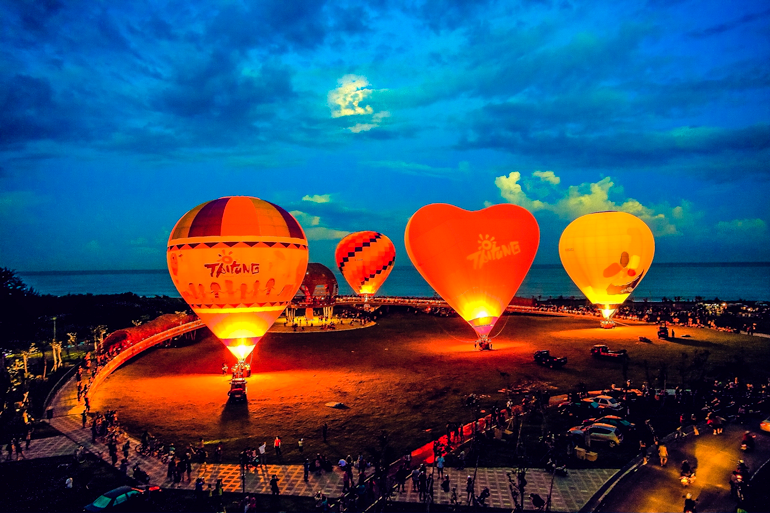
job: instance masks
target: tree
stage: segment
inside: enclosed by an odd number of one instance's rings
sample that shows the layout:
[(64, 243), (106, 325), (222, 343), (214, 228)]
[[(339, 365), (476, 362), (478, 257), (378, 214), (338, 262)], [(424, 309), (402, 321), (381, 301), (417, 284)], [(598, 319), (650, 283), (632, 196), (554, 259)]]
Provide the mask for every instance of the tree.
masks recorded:
[(95, 345), (95, 351), (98, 355), (101, 343), (104, 341), (104, 336), (107, 331), (107, 327), (104, 325), (99, 325), (91, 328), (91, 329)]
[(0, 267), (0, 294), (2, 297), (3, 302), (10, 299), (11, 300), (29, 296), (38, 296), (37, 292), (33, 289), (26, 285), (16, 273), (16, 271), (4, 267)]

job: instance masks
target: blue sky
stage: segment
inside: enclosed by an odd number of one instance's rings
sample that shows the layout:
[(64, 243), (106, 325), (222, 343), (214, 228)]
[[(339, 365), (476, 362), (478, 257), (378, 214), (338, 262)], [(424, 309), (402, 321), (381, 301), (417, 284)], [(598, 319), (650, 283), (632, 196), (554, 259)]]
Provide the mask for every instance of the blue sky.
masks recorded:
[(263, 0), (259, 2), (180, 2), (0, 1), (0, 265), (20, 270), (151, 269), (165, 268), (165, 244), (173, 224), (193, 206), (224, 195), (252, 195), (277, 203), (295, 214), (309, 235), (311, 260), (333, 266), (333, 249), (344, 234), (359, 230), (381, 230), (396, 243), (399, 264), (408, 265), (402, 235), (409, 216), (426, 203), (446, 202), (471, 210), (511, 201), (532, 210), (541, 226), (542, 240), (536, 263), (558, 263), (558, 238), (566, 225), (581, 214), (618, 208), (638, 215), (652, 227), (657, 242), (656, 262), (770, 261), (770, 9), (766, 2), (682, 1), (617, 2), (569, 1), (470, 2), (449, 0), (345, 2)]

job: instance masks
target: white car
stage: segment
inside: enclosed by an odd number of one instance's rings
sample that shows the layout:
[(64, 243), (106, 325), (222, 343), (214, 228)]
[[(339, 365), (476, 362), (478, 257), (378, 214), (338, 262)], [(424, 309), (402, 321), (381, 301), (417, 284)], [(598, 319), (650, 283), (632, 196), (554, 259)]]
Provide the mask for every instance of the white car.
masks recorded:
[(600, 409), (606, 409), (614, 411), (619, 411), (623, 410), (623, 406), (614, 398), (610, 396), (604, 395), (601, 395), (583, 399), (585, 401), (595, 402)]
[(584, 441), (587, 432), (590, 437), (591, 443), (596, 442), (604, 442), (608, 443), (609, 447), (614, 448), (623, 442), (623, 436), (619, 429), (613, 425), (601, 423), (594, 423), (586, 425), (573, 427), (567, 432), (578, 441)]

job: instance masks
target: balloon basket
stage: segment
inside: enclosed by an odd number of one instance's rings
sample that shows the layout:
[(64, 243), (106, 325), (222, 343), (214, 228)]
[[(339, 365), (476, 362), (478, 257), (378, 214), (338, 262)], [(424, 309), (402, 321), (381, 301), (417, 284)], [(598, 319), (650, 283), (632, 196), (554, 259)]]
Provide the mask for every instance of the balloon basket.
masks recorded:
[(613, 320), (602, 320), (601, 323), (601, 328), (606, 329), (611, 329), (615, 328), (616, 324)]
[(484, 336), (482, 336), (477, 340), (475, 344), (479, 351), (492, 350), (492, 346), (491, 342), (488, 337)]

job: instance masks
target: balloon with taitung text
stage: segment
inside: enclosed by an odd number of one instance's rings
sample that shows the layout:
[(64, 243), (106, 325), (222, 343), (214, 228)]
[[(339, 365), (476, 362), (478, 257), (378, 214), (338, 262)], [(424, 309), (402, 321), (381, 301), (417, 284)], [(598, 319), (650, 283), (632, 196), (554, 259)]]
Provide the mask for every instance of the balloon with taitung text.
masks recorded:
[(187, 212), (177, 223), (172, 231), (168, 242), (167, 259), (169, 271), (174, 285), (196, 314), (241, 363), (245, 359), (291, 301), (302, 282), (308, 262), (308, 244), (304, 231), (296, 219), (280, 206), (254, 197), (234, 196), (221, 198), (204, 203)]
[(350, 234), (343, 238), (336, 247), (335, 258), (338, 268), (355, 293), (367, 298), (375, 294), (388, 277), (394, 265), (396, 256), (395, 248), (391, 240), (386, 236), (380, 233), (372, 231), (363, 231)]
[(569, 224), (562, 234), (559, 243), (559, 254), (564, 268), (576, 285), (594, 305), (600, 309), (604, 320), (602, 325), (609, 328), (613, 325), (611, 319), (617, 309), (637, 287), (649, 271), (655, 251), (655, 241), (650, 228), (639, 218), (629, 213), (612, 211), (588, 214), (580, 217)]
[(421, 208), (409, 220), (405, 233), (406, 250), (413, 264), (428, 283), (475, 331), (485, 344), (492, 329), (511, 301), (526, 275), (536, 255), (540, 239), (539, 226), (533, 215), (522, 207), (510, 204), (495, 205), (478, 211), (469, 211), (447, 204), (431, 204)]

